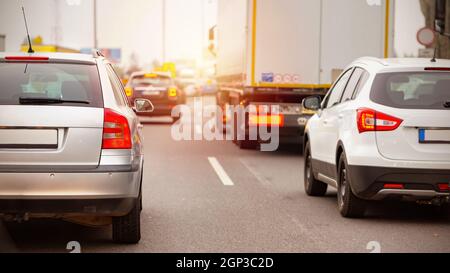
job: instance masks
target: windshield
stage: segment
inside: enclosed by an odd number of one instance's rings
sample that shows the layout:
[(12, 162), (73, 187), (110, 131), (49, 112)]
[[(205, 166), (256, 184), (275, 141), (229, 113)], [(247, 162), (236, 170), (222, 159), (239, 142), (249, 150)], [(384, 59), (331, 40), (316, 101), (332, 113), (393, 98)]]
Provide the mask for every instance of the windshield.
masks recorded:
[[(54, 105), (66, 105), (96, 107), (103, 107), (103, 103), (98, 72), (95, 65), (40, 63), (0, 63), (0, 105), (19, 105), (23, 99), (46, 99), (68, 101), (72, 101), (56, 104)], [(87, 102), (82, 104), (74, 103), (74, 101), (78, 101)]]
[(152, 86), (157, 87), (169, 87), (173, 85), (172, 79), (168, 77), (157, 76), (151, 77), (147, 77), (141, 76), (143, 77), (134, 77), (131, 81), (131, 85), (134, 87)]
[(372, 101), (391, 107), (409, 109), (449, 109), (444, 106), (450, 99), (450, 73), (446, 72), (403, 72), (399, 73), (385, 73), (377, 75), (372, 86), (371, 94), (370, 96)]

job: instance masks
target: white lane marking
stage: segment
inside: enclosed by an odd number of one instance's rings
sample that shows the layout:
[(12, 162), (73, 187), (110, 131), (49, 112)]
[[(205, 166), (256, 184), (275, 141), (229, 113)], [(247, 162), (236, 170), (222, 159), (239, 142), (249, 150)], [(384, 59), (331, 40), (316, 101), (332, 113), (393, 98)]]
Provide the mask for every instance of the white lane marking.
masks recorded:
[(226, 186), (233, 186), (234, 184), (223, 168), (215, 157), (208, 157), (209, 162), (218, 176), (222, 183)]

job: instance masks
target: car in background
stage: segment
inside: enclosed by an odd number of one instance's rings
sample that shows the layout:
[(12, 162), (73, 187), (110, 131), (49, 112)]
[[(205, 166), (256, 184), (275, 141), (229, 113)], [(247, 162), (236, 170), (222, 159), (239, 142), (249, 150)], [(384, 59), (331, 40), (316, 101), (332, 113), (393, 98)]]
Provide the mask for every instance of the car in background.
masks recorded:
[[(0, 53), (0, 215), (3, 219), (21, 221), (34, 217), (59, 218), (90, 225), (107, 225), (112, 223), (113, 241), (120, 243), (137, 243), (140, 239), (140, 214), (142, 209), (143, 153), (141, 125), (134, 111), (128, 106), (123, 87), (109, 62), (99, 55), (50, 53), (28, 54), (20, 53), (16, 54)], [(149, 100), (137, 99), (134, 103), (138, 112), (148, 112), (153, 108)]]
[(180, 89), (183, 89), (191, 85), (196, 85), (197, 81), (197, 77), (194, 69), (190, 68), (182, 68), (177, 71), (176, 83), (177, 85)]
[(191, 84), (184, 87), (184, 92), (187, 97), (191, 97), (198, 96), (199, 94), (197, 87), (196, 88), (195, 84)]
[(210, 95), (214, 95), (217, 93), (218, 89), (217, 83), (215, 79), (203, 78), (205, 79), (199, 79), (197, 82), (196, 86), (198, 94), (203, 95), (201, 96)]
[(130, 105), (134, 107), (133, 102), (137, 99), (150, 99), (154, 106), (154, 112), (138, 113), (139, 116), (171, 116), (172, 109), (177, 105), (184, 104), (186, 99), (184, 94), (176, 85), (169, 73), (163, 72), (145, 72), (144, 71), (132, 73), (130, 76), (127, 84), (125, 87), (125, 93), (129, 99)]
[(450, 60), (431, 61), (427, 59), (389, 59), (361, 58), (352, 63), (341, 75), (321, 103), (319, 97), (309, 97), (302, 102), (305, 108), (319, 111), (308, 121), (305, 136), (304, 188), (307, 194), (313, 196), (324, 196), (329, 185), (337, 189), (338, 208), (343, 217), (360, 217), (364, 215), (368, 200), (402, 199), (434, 204), (446, 204), (449, 200), (450, 162)]

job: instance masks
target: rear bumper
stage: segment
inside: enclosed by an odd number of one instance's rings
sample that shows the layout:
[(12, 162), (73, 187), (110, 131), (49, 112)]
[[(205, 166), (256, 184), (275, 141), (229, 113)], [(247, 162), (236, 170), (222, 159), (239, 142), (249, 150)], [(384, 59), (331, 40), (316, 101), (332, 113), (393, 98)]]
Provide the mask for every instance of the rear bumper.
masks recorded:
[(285, 115), (284, 118), (284, 122), (283, 126), (279, 127), (279, 142), (282, 144), (301, 144), (303, 141), (306, 124), (308, 119), (312, 116), (306, 115)]
[(15, 172), (5, 173), (0, 173), (0, 200), (75, 200), (86, 199), (93, 200), (98, 199), (137, 198), (140, 186), (141, 170), (133, 172), (80, 172), (62, 173), (58, 172), (50, 173), (19, 173)]
[[(420, 200), (432, 199), (438, 197), (449, 197), (449, 192), (440, 192), (438, 184), (450, 183), (450, 170), (428, 169), (404, 168), (361, 166), (349, 165), (350, 182), (355, 195), (361, 198), (373, 200), (380, 200), (394, 198)], [(397, 183), (404, 185), (404, 189), (384, 189), (384, 184)]]
[(137, 198), (115, 198), (113, 199), (81, 199), (67, 200), (63, 199), (53, 200), (29, 200), (25, 199), (7, 200), (0, 200), (0, 215), (17, 214), (27, 214), (32, 217), (51, 217), (58, 218), (90, 215), (91, 216), (122, 216), (128, 214), (138, 200)]

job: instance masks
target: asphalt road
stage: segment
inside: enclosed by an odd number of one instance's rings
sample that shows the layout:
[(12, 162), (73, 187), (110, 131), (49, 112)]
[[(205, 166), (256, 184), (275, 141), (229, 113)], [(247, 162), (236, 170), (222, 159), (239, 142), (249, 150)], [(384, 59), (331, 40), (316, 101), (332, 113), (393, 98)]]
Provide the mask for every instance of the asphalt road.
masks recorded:
[[(364, 219), (343, 219), (337, 211), (335, 190), (329, 190), (326, 197), (307, 197), (303, 189), (303, 158), (297, 147), (281, 147), (279, 151), (265, 153), (257, 151), (241, 150), (229, 141), (174, 141), (171, 137), (171, 124), (163, 119), (144, 124), (146, 156), (143, 194), (142, 239), (138, 245), (115, 245), (110, 240), (112, 231), (108, 228), (95, 229), (55, 220), (33, 220), (22, 224), (12, 223), (0, 224), (0, 252), (68, 252), (65, 247), (69, 241), (79, 241), (82, 252), (371, 252), (366, 248), (371, 241), (378, 242), (382, 252), (450, 252), (450, 211), (439, 212), (433, 208), (409, 203), (392, 203), (372, 205)], [(221, 181), (214, 167), (226, 174)]]

